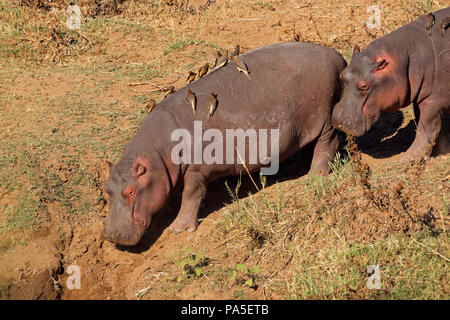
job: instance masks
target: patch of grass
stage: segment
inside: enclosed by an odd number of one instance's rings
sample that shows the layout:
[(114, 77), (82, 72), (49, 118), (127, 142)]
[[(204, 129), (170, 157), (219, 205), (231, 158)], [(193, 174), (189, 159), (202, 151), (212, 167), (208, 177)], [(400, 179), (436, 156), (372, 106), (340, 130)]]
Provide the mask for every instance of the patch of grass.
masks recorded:
[[(77, 139), (73, 139), (56, 131), (52, 134), (48, 128), (48, 133), (41, 133), (34, 138), (29, 135), (8, 140), (2, 147), (3, 155), (0, 160), (5, 165), (0, 167), (0, 185), (8, 191), (17, 190), (20, 195), (17, 199), (9, 208), (9, 217), (7, 223), (7, 230), (25, 228), (38, 225), (48, 220), (48, 213), (47, 206), (51, 203), (62, 207), (67, 213), (66, 217), (74, 213), (86, 214), (101, 199), (97, 197), (95, 201), (84, 194), (86, 188), (96, 190), (91, 192), (97, 193), (100, 188), (98, 182), (86, 168), (81, 166), (79, 158), (84, 154), (87, 144)], [(63, 151), (55, 161), (48, 162), (49, 153)], [(86, 137), (80, 136), (88, 141), (92, 140), (92, 136)], [(76, 156), (73, 152), (72, 145), (78, 150)]]
[(431, 0), (418, 0), (418, 3), (423, 13), (424, 14), (432, 11), (433, 5), (433, 1)]
[(143, 104), (147, 102), (148, 102), (148, 97), (149, 96), (140, 94), (138, 95), (134, 95), (133, 98), (134, 102), (138, 103), (139, 104)]
[(100, 31), (105, 31), (108, 27), (109, 31), (111, 27), (115, 27), (114, 30), (118, 31), (123, 30), (124, 34), (128, 34), (133, 31), (138, 32), (140, 31), (147, 32), (151, 30), (148, 26), (131, 22), (129, 21), (116, 19), (112, 18), (98, 17), (91, 18), (87, 17), (82, 25), (82, 27), (85, 31), (90, 32), (96, 33)]
[(11, 284), (9, 283), (11, 282), (4, 278), (4, 276), (0, 275), (0, 300), (7, 300), (9, 296), (9, 292)]
[(23, 197), (19, 196), (16, 200), (16, 202), (7, 206), (4, 210), (6, 220), (4, 225), (0, 226), (0, 233), (7, 231), (12, 231), (18, 229), (22, 229), (36, 227), (40, 224), (35, 209), (39, 207), (36, 201), (28, 196)]
[(254, 2), (246, 3), (246, 6), (250, 7), (255, 10), (259, 10), (260, 9), (264, 10), (275, 11), (275, 7), (269, 2), (267, 1), (252, 1)]
[[(421, 160), (402, 170), (395, 166), (379, 170), (376, 175), (360, 159), (356, 149), (350, 145), (347, 151), (351, 156), (350, 160), (338, 154), (331, 165), (332, 173), (326, 177), (307, 177), (289, 184), (277, 184), (269, 189), (262, 188), (261, 193), (249, 196), (245, 199), (238, 199), (239, 183), (234, 189), (226, 185), (234, 202), (223, 211), (222, 219), (217, 222), (220, 235), (219, 239), (230, 238), (232, 244), (245, 243), (252, 261), (263, 261), (261, 265), (262, 277), (258, 284), (270, 288), (275, 292), (283, 292), (283, 298), (307, 299), (357, 299), (361, 298), (386, 299), (447, 299), (450, 282), (449, 266), (445, 258), (449, 256), (450, 250), (447, 239), (450, 227), (439, 215), (448, 216), (448, 204), (440, 188), (436, 188), (435, 174), (429, 171), (440, 169), (426, 166)], [(382, 290), (371, 290), (366, 287), (367, 276), (366, 272), (368, 265), (379, 265), (382, 272)], [(433, 207), (424, 202), (430, 198), (437, 200)], [(390, 188), (385, 187), (386, 177), (390, 177)], [(414, 242), (416, 238), (424, 247)]]
[[(14, 242), (12, 238), (3, 236), (3, 237), (0, 238), (0, 256), (14, 246)], [(1, 230), (0, 233), (1, 234), (2, 234)]]
[(202, 40), (197, 40), (187, 39), (185, 40), (178, 40), (170, 44), (167, 48), (163, 50), (163, 55), (168, 55), (169, 53), (183, 49), (187, 46), (192, 45), (204, 45), (206, 41)]
[(353, 49), (347, 49), (342, 52), (343, 59), (344, 58), (346, 61), (348, 65), (351, 61), (351, 60), (353, 53)]
[[(321, 252), (319, 259), (316, 255), (310, 256), (306, 255), (302, 257), (302, 263), (298, 265), (299, 270), (294, 275), (294, 281), (289, 298), (312, 299), (322, 298), (331, 299), (363, 298), (376, 299), (448, 299), (448, 263), (439, 257), (428, 253), (418, 247), (409, 238), (393, 236), (380, 241), (363, 245), (354, 243), (350, 243)], [(366, 272), (369, 265), (376, 265), (380, 267), (381, 273), (381, 289), (371, 289), (366, 286), (368, 276)], [(433, 247), (439, 247), (439, 241), (429, 237), (426, 242)]]

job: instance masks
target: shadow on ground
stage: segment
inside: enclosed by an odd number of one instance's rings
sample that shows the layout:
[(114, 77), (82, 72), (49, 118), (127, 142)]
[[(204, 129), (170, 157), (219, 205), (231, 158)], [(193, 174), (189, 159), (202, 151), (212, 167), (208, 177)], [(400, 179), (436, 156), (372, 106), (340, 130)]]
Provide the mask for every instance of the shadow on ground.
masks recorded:
[[(374, 158), (379, 159), (389, 158), (406, 151), (412, 144), (416, 135), (417, 119), (410, 120), (406, 126), (400, 128), (404, 120), (404, 114), (400, 111), (397, 112), (389, 113), (382, 115), (379, 120), (370, 131), (361, 137), (357, 138), (356, 142), (360, 150)], [(450, 153), (450, 115), (446, 115), (442, 121), (442, 129), (432, 153), (433, 156)]]
[(414, 140), (416, 124), (414, 120), (412, 120), (403, 128), (399, 129), (404, 120), (404, 114), (400, 111), (395, 112), (382, 115), (377, 123), (364, 135), (356, 139), (356, 143), (361, 151), (376, 159), (388, 158), (398, 154), (407, 150)]

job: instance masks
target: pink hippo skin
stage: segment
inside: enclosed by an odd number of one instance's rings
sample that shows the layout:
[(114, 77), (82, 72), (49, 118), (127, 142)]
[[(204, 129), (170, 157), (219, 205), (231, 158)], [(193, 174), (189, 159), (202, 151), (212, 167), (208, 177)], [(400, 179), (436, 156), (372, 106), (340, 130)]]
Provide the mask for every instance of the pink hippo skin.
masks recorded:
[(344, 85), (343, 95), (340, 101), (334, 108), (332, 120), (335, 127), (351, 135), (360, 136), (367, 132), (379, 118), (382, 112), (391, 112), (407, 106), (413, 104), (416, 117), (417, 127), (415, 140), (408, 150), (401, 156), (401, 160), (416, 159), (423, 155), (427, 156), (436, 142), (444, 152), (448, 152), (448, 130), (443, 130), (439, 137), (443, 125), (448, 125), (448, 121), (444, 121), (445, 117), (450, 111), (450, 31), (446, 22), (450, 14), (450, 7), (432, 13), (435, 21), (430, 30), (427, 30), (427, 16), (423, 16), (383, 37), (371, 42), (367, 48), (360, 52), (359, 48), (355, 47), (351, 62), (346, 68), (341, 75)]
[[(125, 149), (121, 160), (112, 166), (105, 187), (110, 199), (110, 214), (105, 218), (103, 234), (106, 240), (125, 245), (134, 245), (138, 243), (149, 226), (154, 215), (162, 209), (175, 186), (183, 185), (181, 207), (169, 230), (178, 233), (184, 231), (196, 231), (199, 207), (206, 193), (208, 184), (222, 177), (233, 175), (246, 174), (246, 170), (237, 158), (233, 164), (225, 163), (175, 163), (171, 155), (178, 141), (172, 141), (171, 136), (174, 130), (184, 129), (191, 133), (195, 130), (194, 121), (202, 121), (203, 132), (211, 128), (224, 133), (228, 129), (279, 129), (279, 162), (285, 159), (309, 144), (314, 144), (314, 153), (310, 172), (324, 174), (329, 173), (329, 163), (338, 148), (337, 134), (331, 123), (332, 110), (340, 95), (340, 84), (339, 75), (346, 66), (345, 60), (333, 49), (306, 43), (293, 42), (272, 45), (260, 48), (239, 56), (248, 67), (250, 80), (244, 73), (238, 71), (234, 62), (230, 62), (225, 66), (178, 90), (159, 103), (143, 122), (141, 128)], [(260, 162), (251, 164), (246, 152), (245, 159), (248, 170), (253, 173), (266, 165)], [(216, 92), (218, 104), (215, 112), (209, 117), (211, 92)], [(186, 99), (188, 88), (196, 95), (196, 113)], [(246, 150), (251, 143), (246, 139)], [(266, 150), (273, 148), (270, 142)], [(204, 147), (210, 143), (203, 142)]]

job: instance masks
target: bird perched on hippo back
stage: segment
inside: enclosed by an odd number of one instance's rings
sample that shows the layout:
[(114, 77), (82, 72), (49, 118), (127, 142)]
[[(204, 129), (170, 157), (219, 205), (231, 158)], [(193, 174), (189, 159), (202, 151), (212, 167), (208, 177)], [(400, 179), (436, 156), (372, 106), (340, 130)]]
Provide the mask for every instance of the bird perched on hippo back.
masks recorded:
[(149, 114), (152, 110), (153, 110), (156, 105), (156, 101), (153, 99), (149, 99), (149, 103), (146, 106), (146, 108)]
[(228, 50), (225, 50), (223, 55), (222, 53), (220, 57), (220, 59), (219, 57), (215, 66), (214, 70), (216, 70), (226, 65), (228, 61)]
[(189, 89), (187, 91), (186, 97), (186, 101), (191, 108), (192, 108), (194, 115), (196, 111), (196, 97), (194, 93)]
[(153, 218), (164, 206), (171, 193), (179, 186), (183, 187), (181, 205), (178, 215), (169, 227), (171, 232), (195, 231), (198, 223), (198, 212), (209, 183), (226, 176), (245, 174), (262, 170), (268, 174), (275, 174), (280, 163), (307, 145), (315, 148), (310, 168), (310, 174), (327, 174), (330, 169), (329, 165), (338, 147), (338, 137), (331, 123), (332, 108), (340, 96), (339, 75), (346, 65), (345, 60), (333, 49), (309, 43), (289, 42), (267, 46), (240, 55), (251, 72), (251, 82), (238, 71), (234, 63), (228, 64), (167, 96), (143, 122), (140, 129), (125, 148), (121, 160), (112, 166), (105, 188), (110, 200), (110, 211), (104, 222), (104, 236), (107, 240), (125, 245), (135, 245), (149, 227)]
[(247, 67), (243, 60), (240, 58), (236, 56), (234, 56), (232, 60), (235, 62), (237, 70), (240, 72), (243, 72), (247, 77), (250, 80), (249, 72)]
[(412, 104), (417, 115), (416, 120), (417, 126), (416, 135), (413, 143), (407, 151), (402, 155), (401, 160), (416, 159), (431, 152), (433, 145), (439, 140), (437, 145), (449, 144), (449, 137), (444, 133), (449, 131), (444, 129), (440, 135), (442, 126), (448, 126), (445, 115), (450, 113), (450, 33), (434, 32), (440, 30), (450, 15), (450, 7), (421, 17), (381, 38), (375, 40), (362, 51), (356, 46), (351, 62), (341, 75), (344, 85), (342, 97), (333, 112), (333, 123), (335, 127), (355, 136), (361, 136), (371, 128), (383, 112), (392, 112)]
[(188, 76), (186, 80), (187, 83), (188, 81), (188, 85), (189, 84), (195, 80), (196, 75), (197, 74), (191, 71), (189, 71)]
[(218, 49), (216, 52), (216, 55), (214, 63), (212, 66), (212, 69), (215, 69), (217, 65), (219, 60), (222, 56), (222, 54)]
[(201, 78), (208, 73), (209, 67), (209, 63), (207, 63), (205, 64), (199, 68), (198, 72), (199, 78)]
[(166, 97), (173, 93), (175, 92), (175, 88), (174, 86), (170, 86), (161, 90), (165, 91), (164, 92), (164, 98), (168, 98)]
[(212, 92), (209, 98), (208, 103), (209, 108), (208, 113), (208, 119), (210, 119), (213, 115), (217, 108), (218, 101), (217, 100), (216, 93), (214, 92)]
[(236, 45), (235, 49), (233, 51), (230, 55), (230, 59), (234, 59), (233, 58), (238, 56), (240, 53), (240, 46), (238, 45)]

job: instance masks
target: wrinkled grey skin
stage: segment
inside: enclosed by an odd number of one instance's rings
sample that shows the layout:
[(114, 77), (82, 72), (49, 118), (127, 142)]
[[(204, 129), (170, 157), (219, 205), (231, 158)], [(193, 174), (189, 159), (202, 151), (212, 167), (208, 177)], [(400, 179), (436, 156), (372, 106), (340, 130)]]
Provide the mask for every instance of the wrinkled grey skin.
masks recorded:
[[(339, 75), (346, 65), (345, 60), (334, 50), (318, 45), (294, 42), (276, 44), (260, 48), (240, 56), (247, 66), (252, 80), (237, 70), (234, 62), (194, 82), (170, 95), (157, 106), (144, 121), (139, 131), (127, 146), (120, 161), (112, 167), (105, 188), (110, 197), (110, 215), (105, 219), (103, 235), (107, 240), (125, 245), (134, 245), (139, 241), (151, 222), (152, 216), (161, 210), (176, 184), (183, 184), (182, 203), (177, 217), (169, 227), (170, 231), (177, 233), (184, 231), (195, 231), (197, 227), (197, 214), (209, 183), (224, 176), (246, 174), (246, 170), (237, 158), (234, 164), (175, 164), (171, 159), (171, 150), (179, 141), (171, 141), (171, 134), (175, 129), (184, 128), (193, 133), (194, 120), (203, 120), (203, 132), (210, 128), (221, 130), (225, 138), (225, 129), (280, 129), (279, 156), (280, 162), (310, 143), (315, 143), (313, 159), (311, 165), (311, 173), (325, 174), (329, 172), (329, 163), (338, 148), (337, 134), (331, 124), (331, 112), (340, 95)], [(208, 102), (211, 92), (217, 92), (218, 107), (213, 116), (208, 121)], [(197, 96), (197, 109), (195, 115), (185, 100), (188, 88)], [(245, 161), (250, 172), (258, 171), (263, 164), (249, 164), (247, 151)], [(203, 147), (211, 143), (204, 142)]]
[(426, 16), (423, 16), (383, 37), (374, 41), (364, 50), (360, 52), (356, 46), (351, 62), (342, 74), (344, 89), (342, 98), (333, 110), (333, 124), (337, 128), (355, 136), (360, 136), (367, 132), (378, 120), (381, 113), (395, 111), (412, 103), (416, 114), (417, 130), (415, 140), (406, 153), (402, 155), (402, 159), (414, 159), (430, 152), (438, 137), (442, 140), (437, 145), (444, 149), (443, 145), (448, 144), (448, 134), (439, 135), (446, 114), (450, 113), (450, 31), (443, 35), (441, 31), (441, 25), (444, 18), (450, 16), (450, 7), (433, 13), (435, 18), (431, 37), (426, 29)]

